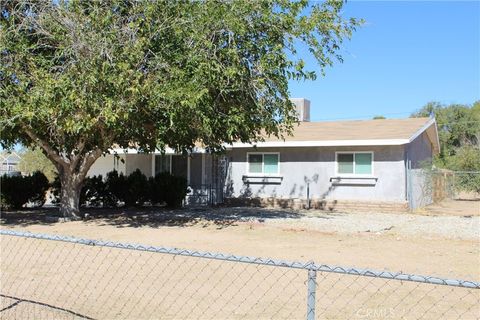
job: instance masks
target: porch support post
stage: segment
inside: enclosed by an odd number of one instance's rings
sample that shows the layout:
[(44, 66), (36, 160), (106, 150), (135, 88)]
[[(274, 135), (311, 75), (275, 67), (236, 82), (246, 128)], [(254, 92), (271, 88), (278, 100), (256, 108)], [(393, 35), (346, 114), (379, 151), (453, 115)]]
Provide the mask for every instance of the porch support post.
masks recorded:
[(190, 172), (191, 162), (190, 164), (191, 160), (191, 155), (188, 155), (187, 158), (187, 184), (190, 185)]
[(202, 172), (201, 180), (201, 184), (204, 185), (205, 183), (205, 163), (206, 157), (205, 153), (202, 153), (201, 156), (202, 169), (201, 174)]
[(155, 177), (155, 157), (156, 157), (155, 153), (152, 153), (151, 169), (151, 176), (154, 177)]

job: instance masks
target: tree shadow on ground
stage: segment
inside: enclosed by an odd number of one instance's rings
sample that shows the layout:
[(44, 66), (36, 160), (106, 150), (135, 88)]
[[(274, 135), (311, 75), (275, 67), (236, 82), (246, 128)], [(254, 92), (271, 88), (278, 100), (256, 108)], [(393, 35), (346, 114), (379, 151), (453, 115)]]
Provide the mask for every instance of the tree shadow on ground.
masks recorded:
[(59, 314), (52, 313), (52, 318), (55, 318), (55, 314), (56, 316), (63, 315), (67, 315), (79, 319), (93, 320), (93, 318), (76, 312), (68, 309), (56, 306), (38, 301), (29, 299), (25, 299), (13, 296), (5, 295), (0, 293), (0, 297), (5, 299), (12, 300), (11, 303), (1, 309), (0, 310), (0, 316), (5, 312), (18, 307), (21, 304), (32, 304), (38, 307), (46, 309), (41, 311), (42, 313), (51, 310), (55, 312), (59, 312)]
[(153, 228), (164, 227), (186, 227), (193, 226), (208, 227), (213, 225), (218, 229), (223, 229), (232, 226), (236, 226), (240, 223), (251, 222), (263, 222), (267, 219), (298, 219), (305, 216), (304, 214), (290, 210), (276, 209), (270, 209), (246, 207), (201, 207), (197, 208), (167, 209), (165, 208), (146, 208), (128, 209), (124, 210), (122, 214), (113, 218), (105, 218), (97, 217), (88, 222), (100, 225), (111, 225), (119, 228), (140, 227), (149, 227)]
[(50, 207), (46, 207), (44, 208), (26, 208), (18, 210), (7, 210), (9, 211), (2, 210), (0, 217), (1, 219), (1, 225), (7, 225), (26, 226), (34, 224), (47, 225), (51, 225), (55, 222), (50, 220), (46, 217), (53, 216), (59, 216), (58, 208)]
[[(268, 219), (298, 219), (307, 216), (305, 212), (286, 209), (278, 209), (254, 207), (190, 207), (178, 209), (173, 209), (158, 207), (140, 207), (136, 208), (82, 208), (81, 212), (85, 216), (84, 223), (103, 226), (108, 225), (120, 228), (128, 228), (149, 227), (153, 228), (164, 227), (180, 227), (199, 226), (203, 227), (214, 226), (218, 229), (222, 229), (231, 226), (235, 226), (239, 223), (252, 222), (263, 222)], [(61, 222), (52, 221), (55, 217), (59, 217), (58, 208), (52, 207), (53, 208), (26, 209), (15, 211), (2, 212), (2, 224), (14, 226), (43, 225), (50, 225)], [(326, 216), (321, 218), (330, 219), (330, 217)]]

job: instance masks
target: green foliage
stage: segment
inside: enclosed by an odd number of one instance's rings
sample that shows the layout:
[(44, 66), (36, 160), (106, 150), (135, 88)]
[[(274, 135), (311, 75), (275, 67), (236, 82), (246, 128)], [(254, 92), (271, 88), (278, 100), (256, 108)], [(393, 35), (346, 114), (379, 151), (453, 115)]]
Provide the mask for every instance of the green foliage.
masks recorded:
[(49, 183), (48, 180), (43, 173), (38, 171), (29, 176), (9, 176), (5, 175), (1, 177), (1, 206), (17, 209), (30, 202), (35, 206), (40, 206), (44, 205), (46, 193), (49, 187)]
[[(293, 106), (289, 99), (288, 79), (305, 80), (316, 78), (316, 70), (307, 70), (301, 53), (311, 54), (318, 63), (317, 71), (322, 73), (336, 61), (341, 61), (340, 46), (362, 22), (354, 18), (344, 18), (341, 13), (345, 2), (334, 0), (321, 2), (273, 0), (269, 1), (236, 0), (232, 1), (145, 1), (123, 0), (101, 1), (44, 1), (12, 0), (2, 2), (0, 21), (0, 107), (1, 146), (9, 147), (17, 143), (30, 147), (40, 146), (70, 189), (78, 190), (93, 162), (113, 145), (123, 148), (134, 146), (142, 151), (163, 150), (167, 145), (179, 151), (188, 151), (199, 141), (212, 151), (222, 150), (224, 143), (257, 141), (262, 134), (281, 136), (291, 131), (297, 119)], [(61, 207), (65, 214), (75, 215), (79, 205), (65, 200)]]
[(166, 177), (168, 182), (166, 183), (169, 187), (165, 191), (165, 202), (168, 207), (180, 207), (188, 191), (187, 179), (183, 177), (169, 176), (171, 177)]
[(151, 177), (148, 179), (149, 191), (149, 196), (150, 200), (153, 205), (157, 204), (161, 204), (165, 202), (165, 191), (168, 187), (167, 180), (167, 175), (170, 176), (170, 173), (164, 172), (160, 172), (162, 173), (158, 173), (155, 177)]
[[(126, 179), (123, 174), (118, 175), (117, 171), (108, 172), (105, 180), (101, 175), (85, 178), (80, 194), (80, 206), (109, 207), (116, 207), (119, 202), (125, 202), (125, 198), (127, 193), (126, 184)], [(61, 187), (60, 178), (56, 176), (52, 185), (51, 191), (53, 198), (51, 203), (58, 204), (60, 201), (60, 195)]]
[(386, 119), (386, 117), (381, 115), (376, 115), (378, 116), (374, 116), (373, 119), (374, 120), (379, 120)]
[(106, 176), (106, 188), (110, 196), (107, 197), (107, 201), (106, 205), (111, 206), (116, 206), (120, 202), (126, 203), (128, 187), (127, 189), (127, 180), (123, 173), (119, 174), (116, 170), (109, 172)]
[(8, 207), (18, 209), (28, 202), (28, 194), (30, 187), (25, 177), (19, 176), (9, 176), (5, 175), (1, 177), (1, 193), (2, 207)]
[(437, 119), (440, 144), (441, 149), (440, 154), (435, 157), (434, 164), (438, 167), (460, 172), (455, 174), (455, 185), (459, 190), (480, 192), (480, 100), (471, 105), (460, 105), (456, 104), (448, 105), (433, 102), (428, 104), (411, 116), (416, 117), (422, 117), (434, 115)]
[(43, 140), (57, 155), (64, 156), (99, 149), (106, 150), (114, 143), (126, 148), (133, 142), (141, 149), (168, 146), (183, 150), (191, 148), (198, 139), (213, 148), (220, 148), (223, 142), (256, 140), (261, 131), (277, 135), (291, 127), (295, 120), (294, 109), (288, 99), (288, 79), (315, 79), (315, 72), (307, 70), (296, 48), (303, 45), (317, 59), (321, 73), (341, 57), (338, 53), (341, 42), (349, 36), (362, 21), (342, 18), (343, 1), (307, 2), (238, 0), (234, 1), (39, 1), (15, 0), (6, 3), (1, 19), (0, 58), (2, 125), (4, 129), (2, 144), (7, 146), (19, 141), (24, 145), (37, 145)]
[(126, 180), (126, 185), (123, 187), (127, 189), (126, 195), (124, 200), (127, 207), (138, 205), (142, 206), (144, 202), (148, 200), (148, 194), (149, 194), (147, 177), (138, 169), (137, 169), (129, 175)]
[(21, 159), (18, 165), (18, 169), (23, 173), (28, 174), (32, 174), (36, 171), (41, 171), (47, 178), (51, 182), (53, 182), (57, 172), (54, 166), (50, 160), (45, 156), (40, 148), (36, 148), (34, 149), (25, 149), (20, 152)]
[(454, 156), (450, 157), (447, 164), (448, 168), (457, 171), (476, 171), (480, 172), (480, 148), (475, 146), (464, 146), (457, 149)]
[(480, 173), (467, 172), (465, 173), (455, 173), (455, 187), (459, 190), (463, 191), (480, 193)]
[(446, 165), (449, 169), (460, 172), (455, 174), (455, 184), (460, 190), (480, 192), (480, 147), (468, 146), (464, 146), (456, 150), (455, 156), (449, 157)]
[[(140, 206), (149, 201), (152, 205), (161, 205), (165, 204), (169, 207), (180, 207), (187, 193), (187, 180), (183, 177), (178, 177), (168, 173), (160, 173), (155, 176), (148, 179), (139, 169), (126, 176), (116, 171), (112, 171), (107, 174), (105, 180), (101, 175), (85, 178), (84, 184), (81, 190), (80, 199), (81, 206), (115, 207), (123, 203), (125, 207)], [(58, 176), (53, 184), (54, 203), (58, 203), (59, 199), (60, 183)]]
[(167, 172), (158, 173), (154, 178), (150, 177), (149, 181), (150, 201), (154, 204), (161, 203), (165, 202), (168, 207), (180, 207), (182, 204), (182, 202), (185, 198), (188, 191), (188, 187), (187, 180), (183, 177), (178, 177), (171, 174)]
[(80, 194), (80, 204), (82, 205), (97, 206), (101, 206), (105, 203), (111, 203), (110, 199), (110, 194), (107, 189), (107, 185), (104, 182), (102, 175), (90, 177), (86, 178)]
[(29, 182), (31, 189), (29, 193), (28, 201), (33, 203), (35, 206), (42, 207), (46, 200), (46, 191), (50, 188), (50, 184), (48, 179), (44, 173), (40, 171), (36, 171), (31, 175), (26, 178), (30, 180)]
[(434, 114), (437, 121), (440, 144), (440, 153), (436, 159), (435, 164), (440, 167), (449, 168), (450, 158), (455, 155), (458, 149), (464, 146), (478, 146), (480, 142), (480, 103), (477, 102), (472, 105), (460, 105), (456, 104), (448, 105), (443, 105), (439, 103), (433, 102), (428, 104), (411, 116), (414, 117), (426, 117)]

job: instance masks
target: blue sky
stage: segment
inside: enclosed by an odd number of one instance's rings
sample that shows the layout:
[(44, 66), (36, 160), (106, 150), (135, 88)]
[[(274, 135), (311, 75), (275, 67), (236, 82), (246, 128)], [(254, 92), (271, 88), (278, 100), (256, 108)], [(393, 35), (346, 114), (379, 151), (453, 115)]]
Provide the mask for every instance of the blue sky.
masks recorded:
[[(343, 45), (342, 52), (344, 63), (338, 63), (326, 70), (326, 77), (318, 77), (316, 81), (302, 82), (290, 81), (290, 90), (292, 97), (304, 97), (311, 100), (311, 120), (360, 119), (370, 118), (374, 115), (384, 115), (388, 118), (408, 117), (411, 112), (421, 107), (430, 101), (438, 101), (444, 103), (472, 103), (480, 98), (480, 1), (460, 2), (433, 1), (425, 2), (408, 1), (404, 2), (382, 1), (349, 1), (345, 6), (343, 15), (364, 18), (367, 23), (354, 33), (352, 39)], [(307, 66), (314, 67), (314, 59), (306, 58)]]

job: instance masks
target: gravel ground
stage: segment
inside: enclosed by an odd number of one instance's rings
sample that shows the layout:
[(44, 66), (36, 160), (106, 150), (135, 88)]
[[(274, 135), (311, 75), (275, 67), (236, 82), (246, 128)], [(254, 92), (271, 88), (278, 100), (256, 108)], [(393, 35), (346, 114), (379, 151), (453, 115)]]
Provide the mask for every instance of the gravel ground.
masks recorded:
[[(122, 216), (133, 225), (168, 226), (181, 226), (206, 225), (213, 224), (225, 227), (234, 224), (259, 224), (267, 226), (303, 231), (315, 231), (344, 234), (381, 234), (418, 237), (425, 238), (439, 238), (480, 241), (480, 214), (476, 213), (465, 215), (430, 215), (427, 210), (421, 214), (393, 213), (358, 213), (328, 212), (320, 210), (308, 210), (296, 211), (285, 209), (274, 209), (249, 207), (189, 208), (178, 210), (170, 210), (144, 207), (146, 208), (122, 209), (84, 209), (84, 212), (93, 217)], [(4, 216), (3, 223), (28, 225), (38, 223), (38, 220), (45, 221), (45, 217), (57, 209), (51, 208), (43, 210), (20, 212), (16, 214)], [(112, 224), (121, 223), (116, 220), (112, 220)]]
[[(293, 222), (294, 227), (301, 227), (313, 230), (343, 233), (348, 233), (369, 232), (379, 234), (390, 233), (402, 235), (407, 235), (431, 237), (441, 237), (455, 239), (480, 239), (480, 216), (461, 217), (457, 216), (425, 216), (409, 214), (367, 213), (357, 213), (353, 214), (343, 213), (323, 213), (316, 212), (309, 213)], [(290, 222), (286, 219), (269, 219), (268, 223), (275, 224), (284, 224)]]
[(200, 220), (228, 220), (246, 223), (262, 223), (283, 228), (301, 229), (313, 231), (344, 233), (350, 234), (354, 233), (393, 234), (424, 237), (439, 237), (451, 239), (480, 240), (480, 216), (434, 216), (400, 213), (396, 214), (390, 213), (354, 213), (328, 212), (316, 210), (306, 211), (296, 211), (276, 209), (250, 208), (232, 208), (185, 210), (174, 214), (183, 217), (193, 216)]
[(283, 260), (312, 261), (326, 264), (434, 275), (447, 277), (479, 280), (480, 235), (480, 216), (446, 215), (442, 215), (375, 213), (348, 213), (317, 211), (300, 211), (253, 208), (193, 208), (178, 210), (145, 207), (128, 209), (83, 209), (91, 218), (82, 221), (60, 222), (46, 221), (46, 216), (55, 214), (55, 209), (27, 210), (3, 214), (1, 227), (38, 233), (68, 235), (84, 238), (136, 243), (249, 256), (266, 257)]

